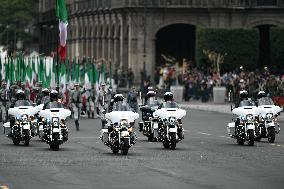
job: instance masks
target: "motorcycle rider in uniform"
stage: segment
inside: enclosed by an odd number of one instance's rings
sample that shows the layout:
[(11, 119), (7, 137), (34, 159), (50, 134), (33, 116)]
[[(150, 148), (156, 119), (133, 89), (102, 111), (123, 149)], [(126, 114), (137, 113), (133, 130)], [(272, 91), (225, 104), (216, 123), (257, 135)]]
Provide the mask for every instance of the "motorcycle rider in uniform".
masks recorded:
[(269, 97), (267, 95), (265, 91), (259, 91), (257, 95), (257, 99), (256, 104), (258, 105), (262, 104), (263, 105), (270, 105), (274, 104), (273, 100)]
[(76, 126), (76, 130), (79, 131), (79, 120), (81, 112), (82, 104), (82, 94), (80, 90), (80, 86), (79, 83), (75, 83), (74, 86), (75, 86), (75, 90), (71, 93), (71, 97), (72, 109), (74, 113), (75, 124)]
[[(63, 104), (62, 104), (60, 99), (59, 98), (59, 92), (58, 94), (57, 90), (51, 90), (49, 97), (50, 101), (44, 104), (44, 108), (43, 109), (59, 108), (63, 108)], [(68, 134), (66, 129), (62, 129), (62, 132), (63, 140), (66, 141), (68, 140)]]
[[(253, 106), (255, 105), (253, 101), (249, 100), (248, 96), (249, 96), (247, 91), (245, 90), (241, 90), (239, 94), (239, 99), (237, 103), (235, 104), (235, 108), (241, 107), (243, 105), (241, 104), (247, 103), (248, 106)], [(237, 127), (238, 127), (240, 123), (240, 119), (238, 117), (235, 122), (235, 132), (237, 135)]]
[(50, 93), (48, 88), (43, 88), (42, 91), (41, 90), (43, 96), (41, 100), (40, 104), (45, 104), (49, 102), (50, 100)]
[[(179, 108), (178, 104), (174, 101), (173, 94), (172, 92), (166, 92), (164, 95), (164, 102), (158, 107), (161, 108)], [(182, 127), (178, 127), (177, 132), (177, 134), (180, 140), (184, 138), (183, 134), (183, 130)], [(181, 122), (180, 123), (181, 125)]]
[(0, 91), (0, 98), (1, 114), (1, 119), (4, 124), (6, 122), (8, 117), (7, 115), (7, 111), (9, 107), (10, 99), (11, 98), (9, 89), (7, 89), (6, 84), (6, 82), (4, 81), (2, 81), (2, 87)]
[[(114, 103), (112, 109), (112, 111), (132, 111), (128, 103), (124, 103), (123, 100), (124, 100), (124, 96), (121, 94), (118, 94), (114, 95)], [(134, 132), (129, 132), (130, 136), (130, 143), (133, 144), (135, 143), (135, 136)], [(103, 127), (104, 129), (105, 125), (103, 122)], [(109, 128), (109, 131), (113, 129), (111, 128)], [(134, 125), (131, 126), (134, 127)]]
[[(32, 105), (30, 101), (26, 99), (24, 91), (22, 89), (18, 89), (16, 93), (16, 101), (12, 102), (11, 104), (11, 108), (22, 106), (30, 106)], [(10, 126), (11, 130), (15, 123), (15, 119), (13, 116), (10, 120)], [(11, 134), (12, 133), (8, 134), (11, 135)]]
[(135, 87), (132, 87), (132, 90), (128, 93), (127, 102), (131, 108), (133, 112), (137, 112), (138, 108), (137, 96), (138, 94)]

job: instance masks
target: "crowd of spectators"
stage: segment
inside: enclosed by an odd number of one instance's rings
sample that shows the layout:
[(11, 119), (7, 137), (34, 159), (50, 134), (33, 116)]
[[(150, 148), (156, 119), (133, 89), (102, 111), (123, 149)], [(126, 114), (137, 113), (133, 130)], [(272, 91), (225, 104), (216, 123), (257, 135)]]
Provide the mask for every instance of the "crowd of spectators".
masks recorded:
[(233, 101), (237, 100), (239, 91), (244, 89), (248, 91), (251, 98), (255, 98), (257, 94), (260, 90), (266, 91), (271, 97), (276, 96), (284, 96), (284, 74), (272, 74), (267, 67), (261, 70), (256, 70), (253, 72), (246, 71), (243, 67), (238, 68), (237, 70), (220, 75), (216, 72), (207, 70), (206, 72), (198, 70), (197, 68), (190, 68), (185, 71), (178, 70), (174, 67), (164, 67), (157, 72), (155, 80), (158, 88), (168, 88), (172, 85), (178, 84), (184, 86), (184, 101), (197, 100), (201, 100), (202, 102), (206, 102), (212, 100), (213, 96), (213, 86), (221, 86), (226, 87), (226, 101)]

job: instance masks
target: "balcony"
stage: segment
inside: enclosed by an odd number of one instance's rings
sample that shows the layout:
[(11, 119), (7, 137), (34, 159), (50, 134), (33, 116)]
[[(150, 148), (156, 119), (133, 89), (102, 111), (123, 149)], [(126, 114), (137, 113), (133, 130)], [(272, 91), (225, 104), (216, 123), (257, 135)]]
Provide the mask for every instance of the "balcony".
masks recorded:
[(284, 2), (280, 0), (84, 0), (86, 1), (75, 2), (72, 8), (72, 12), (83, 12), (89, 10), (101, 10), (110, 9), (127, 8), (125, 7), (132, 8), (141, 8), (145, 6), (148, 8), (207, 8), (284, 8)]

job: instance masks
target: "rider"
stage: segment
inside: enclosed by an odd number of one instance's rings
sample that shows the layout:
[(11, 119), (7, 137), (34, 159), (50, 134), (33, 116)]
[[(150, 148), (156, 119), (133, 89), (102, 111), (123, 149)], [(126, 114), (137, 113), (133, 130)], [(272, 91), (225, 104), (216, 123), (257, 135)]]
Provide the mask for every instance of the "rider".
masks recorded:
[(265, 91), (259, 91), (257, 95), (257, 99), (256, 104), (260, 106), (261, 105), (272, 105), (274, 104), (273, 100), (269, 97), (268, 96)]
[(172, 92), (167, 92), (164, 94), (164, 98), (165, 102), (164, 102), (158, 107), (161, 108), (178, 108), (178, 106), (176, 102), (174, 101), (173, 94)]
[(9, 105), (10, 99), (10, 92), (7, 88), (6, 86), (6, 82), (4, 81), (2, 81), (2, 87), (0, 91), (0, 102), (2, 117), (1, 116), (3, 123), (6, 121), (7, 117), (7, 109)]
[(82, 94), (80, 90), (80, 86), (79, 83), (75, 83), (74, 86), (75, 86), (75, 90), (72, 92), (71, 97), (72, 108), (74, 113), (75, 124), (76, 126), (76, 130), (79, 131), (79, 121), (82, 105)]
[(48, 88), (44, 88), (43, 90), (42, 88), (42, 94), (43, 96), (41, 100), (40, 104), (47, 104), (50, 100), (50, 92)]
[[(49, 97), (50, 95), (50, 101), (48, 102), (44, 105), (44, 109), (59, 108), (63, 108), (63, 104), (62, 104), (60, 99), (59, 96), (59, 92), (58, 94), (57, 90), (51, 90)], [(62, 129), (62, 134), (64, 139), (62, 140), (66, 141), (68, 140), (68, 136), (67, 131), (66, 129)]]
[(237, 108), (245, 105), (242, 104), (246, 104), (246, 106), (251, 106), (255, 104), (250, 100), (249, 100), (248, 96), (249, 96), (247, 91), (245, 90), (241, 90), (239, 96), (239, 101), (235, 104), (235, 108)]
[[(112, 111), (131, 111), (131, 110), (130, 106), (126, 103), (123, 102), (124, 98), (125, 97), (121, 94), (116, 94), (114, 97), (114, 102)], [(130, 140), (131, 144), (134, 144), (135, 142), (135, 136), (134, 132), (130, 131), (129, 132), (130, 136)], [(134, 123), (130, 123), (130, 124), (133, 128), (134, 124)]]
[[(174, 101), (173, 94), (172, 92), (167, 92), (164, 94), (164, 98), (165, 102), (164, 102), (158, 107), (161, 108), (179, 108), (177, 103)], [(179, 120), (179, 123), (177, 131), (178, 136), (180, 140), (184, 138), (183, 134), (183, 130), (181, 120)]]
[[(16, 100), (17, 101), (13, 102), (12, 101), (11, 108), (22, 106), (30, 106), (32, 105), (30, 101), (28, 100), (26, 100), (25, 94), (23, 90), (19, 89), (16, 93)], [(10, 120), (10, 127), (12, 130), (13, 125), (14, 127), (15, 122), (15, 118), (13, 116)]]

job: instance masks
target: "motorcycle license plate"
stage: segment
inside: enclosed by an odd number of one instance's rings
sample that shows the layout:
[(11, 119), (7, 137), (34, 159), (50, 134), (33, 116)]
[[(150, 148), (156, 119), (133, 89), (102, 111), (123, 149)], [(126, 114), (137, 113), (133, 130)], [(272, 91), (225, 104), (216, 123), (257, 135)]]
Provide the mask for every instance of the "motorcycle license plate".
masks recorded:
[(121, 134), (122, 137), (128, 137), (129, 136), (129, 132), (127, 131), (122, 131)]
[(270, 122), (269, 124), (268, 122), (268, 127), (274, 127), (276, 125), (272, 122)]
[(153, 126), (154, 129), (158, 129), (158, 123), (154, 123)]
[(40, 131), (44, 130), (43, 127), (43, 125), (40, 125), (39, 128)]
[(174, 132), (175, 134), (177, 132), (177, 128), (169, 128), (169, 132), (172, 133)]
[(24, 126), (23, 124), (23, 129), (25, 130), (29, 130), (30, 129), (30, 125), (29, 124), (25, 124)]
[(53, 128), (53, 133), (59, 133), (59, 129), (57, 128)]
[(253, 129), (254, 131), (255, 127), (253, 124), (248, 124), (247, 127), (248, 131), (249, 129)]

